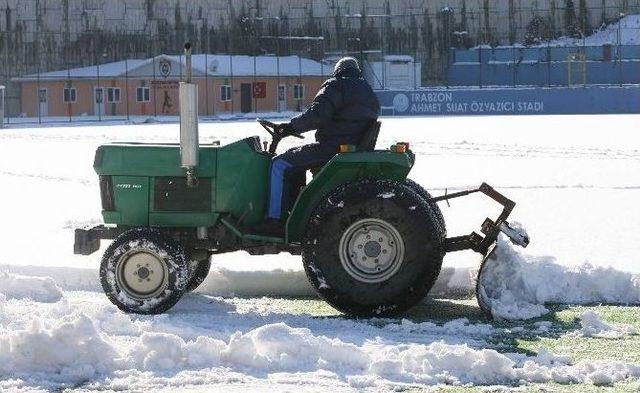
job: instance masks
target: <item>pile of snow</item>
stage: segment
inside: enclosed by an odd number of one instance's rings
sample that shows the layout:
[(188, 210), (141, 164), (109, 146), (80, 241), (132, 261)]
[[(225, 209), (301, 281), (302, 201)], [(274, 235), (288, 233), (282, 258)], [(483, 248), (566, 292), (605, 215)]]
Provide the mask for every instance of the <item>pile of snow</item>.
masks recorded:
[[(486, 324), (473, 324), (464, 318), (442, 324), (405, 321), (377, 326), (361, 321), (276, 315), (234, 314), (221, 307), (208, 308), (200, 313), (182, 313), (153, 316), (126, 315), (91, 293), (72, 293), (54, 305), (22, 301), (8, 302), (0, 312), (1, 321), (12, 321), (10, 326), (0, 326), (0, 389), (43, 387), (52, 390), (82, 384), (94, 390), (158, 390), (178, 387), (232, 383), (261, 390), (274, 383), (281, 387), (325, 385), (336, 389), (389, 390), (409, 386), (420, 388), (441, 384), (454, 385), (517, 385), (543, 382), (610, 384), (640, 376), (640, 366), (619, 362), (581, 362), (574, 364), (569, 357), (551, 354), (542, 348), (535, 356), (500, 352), (489, 348), (489, 340), (509, 334), (507, 330)], [(540, 323), (538, 329), (549, 328), (546, 324)]]
[(576, 267), (563, 266), (557, 263), (553, 256), (535, 257), (525, 254), (520, 248), (513, 245), (502, 234), (498, 240), (498, 246), (494, 255), (486, 264), (479, 281), (481, 294), (490, 304), (493, 316), (498, 319), (529, 319), (539, 317), (549, 312), (544, 303), (573, 304), (590, 304), (597, 303), (620, 304), (640, 304), (640, 275), (624, 272), (611, 268), (597, 267), (587, 264)]
[(0, 293), (7, 299), (29, 299), (41, 302), (55, 302), (61, 299), (63, 295), (62, 291), (57, 285), (55, 281), (49, 277), (34, 277), (17, 275), (5, 272), (0, 274)]
[(23, 330), (11, 330), (4, 332), (0, 336), (0, 374), (4, 376), (27, 377), (44, 376), (47, 380), (68, 381), (80, 381), (109, 372), (114, 368), (115, 360), (118, 356), (117, 351), (102, 336), (97, 330), (92, 320), (83, 313), (70, 316), (66, 316), (56, 323), (48, 320), (53, 326), (48, 326), (39, 318), (33, 318), (30, 326)]
[(621, 325), (613, 326), (606, 323), (602, 320), (600, 315), (592, 310), (587, 310), (581, 316), (581, 326), (580, 335), (587, 337), (596, 337), (603, 338), (618, 339), (626, 336), (638, 334), (638, 331), (633, 326), (627, 325)]

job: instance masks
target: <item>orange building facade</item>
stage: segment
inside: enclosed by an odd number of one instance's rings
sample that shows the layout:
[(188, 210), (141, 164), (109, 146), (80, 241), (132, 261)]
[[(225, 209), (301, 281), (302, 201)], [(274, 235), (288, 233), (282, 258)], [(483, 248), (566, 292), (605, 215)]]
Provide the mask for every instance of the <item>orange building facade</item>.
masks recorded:
[[(185, 66), (182, 57), (162, 55), (151, 59), (111, 63), (95, 66), (26, 76), (13, 79), (21, 85), (21, 114), (26, 117), (129, 116), (174, 116), (179, 114), (178, 86)], [(204, 116), (258, 112), (300, 111), (308, 106), (332, 69), (314, 61), (293, 56), (277, 58), (269, 56), (250, 57), (246, 56), (194, 55), (192, 81), (199, 86), (199, 115)]]

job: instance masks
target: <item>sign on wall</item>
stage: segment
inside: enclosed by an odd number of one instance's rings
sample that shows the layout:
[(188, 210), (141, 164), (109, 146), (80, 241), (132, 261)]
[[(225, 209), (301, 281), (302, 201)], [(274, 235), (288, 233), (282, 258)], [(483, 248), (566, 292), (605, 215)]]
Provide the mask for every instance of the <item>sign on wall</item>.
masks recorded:
[(170, 61), (166, 60), (162, 59), (164, 60), (160, 60), (159, 64), (159, 68), (160, 74), (162, 77), (167, 78), (171, 73), (171, 65)]
[(382, 113), (402, 116), (447, 115), (504, 115), (527, 114), (580, 114), (603, 113), (640, 113), (640, 86), (619, 87), (615, 86), (593, 86), (576, 88), (470, 89), (430, 89), (410, 91), (381, 91), (377, 92), (382, 108)]

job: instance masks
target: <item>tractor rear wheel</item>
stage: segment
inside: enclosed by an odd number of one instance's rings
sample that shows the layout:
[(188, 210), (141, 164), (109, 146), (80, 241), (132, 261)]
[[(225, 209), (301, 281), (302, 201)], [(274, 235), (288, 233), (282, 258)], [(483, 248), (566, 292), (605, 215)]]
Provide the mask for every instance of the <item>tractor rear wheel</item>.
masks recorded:
[(391, 316), (401, 314), (423, 299), (433, 285), (439, 273), (444, 255), (443, 248), (444, 239), (435, 216), (429, 204), (408, 185), (390, 180), (366, 180), (339, 187), (323, 198), (312, 214), (303, 244), (303, 263), (310, 282), (322, 298), (337, 309), (347, 314), (360, 317)]
[(186, 291), (191, 292), (197, 288), (203, 283), (207, 276), (210, 270), (211, 265), (211, 261), (209, 257), (205, 259), (201, 260), (192, 262), (192, 271)]
[(158, 314), (166, 311), (176, 304), (186, 290), (190, 275), (190, 269), (183, 248), (177, 243), (163, 235), (159, 230), (150, 228), (136, 228), (125, 232), (116, 238), (106, 250), (101, 262), (100, 273), (101, 284), (109, 300), (123, 311), (128, 313), (149, 314)]
[[(440, 208), (436, 202), (427, 202), (429, 205), (439, 226), (439, 229), (443, 237), (446, 237), (446, 226), (444, 218)], [(413, 180), (407, 178), (405, 181), (405, 185), (409, 186), (412, 189), (421, 197), (426, 201), (429, 201), (432, 197), (430, 193), (419, 184)]]

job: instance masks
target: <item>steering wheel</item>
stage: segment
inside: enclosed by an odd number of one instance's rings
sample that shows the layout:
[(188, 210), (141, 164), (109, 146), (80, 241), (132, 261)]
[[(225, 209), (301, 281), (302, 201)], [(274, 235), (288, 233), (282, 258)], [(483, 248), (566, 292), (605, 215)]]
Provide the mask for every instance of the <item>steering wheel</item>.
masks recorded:
[(293, 136), (297, 138), (304, 139), (302, 135), (296, 133), (285, 135), (280, 135), (274, 131), (278, 125), (272, 122), (262, 119), (256, 119), (259, 124), (272, 136), (272, 141), (269, 148), (268, 153), (275, 154), (279, 143), (283, 138), (289, 136)]

